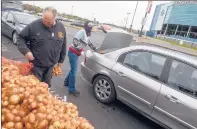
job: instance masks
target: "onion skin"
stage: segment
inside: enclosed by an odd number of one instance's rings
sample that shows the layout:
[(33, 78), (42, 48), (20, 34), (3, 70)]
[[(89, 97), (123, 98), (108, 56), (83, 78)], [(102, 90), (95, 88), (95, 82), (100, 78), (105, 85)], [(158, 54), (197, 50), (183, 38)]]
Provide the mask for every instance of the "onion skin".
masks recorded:
[(14, 128), (14, 122), (9, 122), (5, 124), (5, 128), (7, 129), (10, 129)]
[(8, 101), (4, 101), (2, 104), (3, 107), (9, 106), (7, 105), (9, 104)]
[(59, 128), (60, 126), (60, 122), (57, 121), (53, 123), (54, 128)]
[(18, 114), (18, 110), (17, 109), (13, 109), (12, 112), (13, 115), (17, 115)]
[(43, 120), (38, 124), (38, 128), (41, 129), (43, 129), (47, 127), (49, 123), (48, 122), (47, 120)]
[(25, 125), (26, 129), (33, 129), (33, 127), (30, 123), (26, 123)]
[(25, 111), (21, 110), (20, 112), (19, 110), (19, 115), (21, 118), (25, 116), (26, 115)]
[(21, 120), (22, 119), (18, 116), (17, 115), (14, 119), (14, 122), (20, 122)]
[(1, 118), (2, 123), (6, 122), (5, 121), (5, 116), (3, 114)]
[(6, 121), (11, 122), (14, 120), (14, 115), (11, 113), (7, 113), (5, 117), (6, 119)]
[(40, 121), (44, 119), (44, 117), (42, 113), (37, 113), (36, 116), (36, 120), (37, 118), (39, 122)]
[(35, 122), (36, 118), (34, 114), (32, 113), (30, 113), (28, 119), (29, 123), (33, 123), (32, 124)]
[(32, 102), (31, 104), (31, 108), (34, 109), (38, 106), (37, 105), (36, 102)]
[(17, 122), (15, 125), (15, 129), (23, 129), (23, 123), (21, 122)]
[(12, 95), (9, 100), (10, 103), (14, 105), (18, 104), (20, 101), (20, 97), (17, 95)]

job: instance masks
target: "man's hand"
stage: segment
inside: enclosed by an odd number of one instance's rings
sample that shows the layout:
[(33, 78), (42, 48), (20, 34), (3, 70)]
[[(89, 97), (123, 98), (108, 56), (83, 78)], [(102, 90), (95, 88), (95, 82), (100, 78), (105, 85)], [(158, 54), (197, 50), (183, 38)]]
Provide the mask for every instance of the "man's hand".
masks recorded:
[(34, 56), (33, 56), (32, 52), (28, 52), (25, 56), (27, 59), (31, 61), (34, 60)]
[(63, 65), (63, 63), (58, 63), (57, 65), (60, 67), (64, 66)]

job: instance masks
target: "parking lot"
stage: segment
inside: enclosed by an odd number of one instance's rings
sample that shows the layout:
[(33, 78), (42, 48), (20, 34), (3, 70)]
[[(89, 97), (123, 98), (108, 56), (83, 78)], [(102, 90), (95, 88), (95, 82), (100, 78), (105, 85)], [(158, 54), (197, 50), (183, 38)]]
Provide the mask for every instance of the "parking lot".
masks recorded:
[[(92, 88), (84, 83), (82, 79), (80, 77), (80, 72), (78, 72), (77, 79), (77, 87), (81, 93), (80, 97), (68, 96), (67, 95), (67, 89), (63, 87), (62, 87), (64, 80), (64, 79), (68, 72), (70, 67), (68, 63), (68, 58), (66, 58), (63, 68), (63, 73), (64, 74), (59, 77), (53, 77), (52, 84), (52, 90), (54, 90), (56, 94), (58, 94), (60, 97), (67, 96), (67, 100), (72, 102), (72, 103), (76, 104), (79, 109), (79, 114), (83, 116), (89, 120), (95, 127), (95, 129), (161, 129), (163, 128), (143, 116), (131, 109), (126, 106), (120, 102), (116, 102), (110, 105), (105, 105), (98, 102), (93, 96), (92, 92)], [(20, 53), (17, 49), (17, 47), (13, 44), (11, 40), (4, 36), (2, 36), (2, 56), (12, 59), (25, 61), (24, 57)], [(92, 42), (98, 46), (102, 43), (103, 40), (105, 35), (104, 33), (96, 32), (92, 34)], [(66, 27), (67, 35), (68, 46), (71, 42), (73, 37), (77, 31), (76, 29)], [(84, 58), (82, 55), (79, 60), (78, 67), (80, 70), (80, 64), (83, 60)]]

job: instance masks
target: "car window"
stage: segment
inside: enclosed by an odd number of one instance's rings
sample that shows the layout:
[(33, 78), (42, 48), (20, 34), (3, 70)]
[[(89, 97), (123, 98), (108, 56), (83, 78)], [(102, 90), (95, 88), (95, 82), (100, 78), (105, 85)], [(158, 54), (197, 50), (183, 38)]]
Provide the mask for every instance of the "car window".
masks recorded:
[(28, 25), (29, 24), (37, 19), (36, 17), (32, 15), (20, 14), (15, 14), (15, 16), (17, 20), (20, 24)]
[(2, 17), (7, 18), (8, 12), (3, 12), (2, 15)]
[(7, 20), (12, 21), (14, 21), (14, 18), (12, 14), (10, 12), (7, 17)]
[(122, 63), (130, 68), (142, 73), (153, 78), (157, 80), (159, 80), (165, 63), (166, 59), (167, 58), (150, 52), (146, 52), (140, 51), (138, 52), (134, 52), (128, 53), (124, 56), (120, 57), (125, 59), (122, 59)]
[(181, 91), (182, 92), (187, 93), (185, 94), (191, 95), (197, 97), (197, 69), (187, 64), (174, 60), (171, 67), (169, 77), (167, 82), (169, 86), (170, 86)]

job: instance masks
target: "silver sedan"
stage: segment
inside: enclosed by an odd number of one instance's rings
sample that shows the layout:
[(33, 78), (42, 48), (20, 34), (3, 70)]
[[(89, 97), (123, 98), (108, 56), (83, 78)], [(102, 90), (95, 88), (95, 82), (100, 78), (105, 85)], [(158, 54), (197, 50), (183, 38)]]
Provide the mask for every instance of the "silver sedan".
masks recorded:
[(178, 129), (197, 129), (197, 58), (194, 56), (168, 49), (162, 48), (157, 46), (139, 45), (131, 45), (132, 41), (128, 34), (121, 32), (116, 33), (112, 32), (107, 34), (107, 35), (99, 49), (99, 52), (87, 51), (84, 62), (81, 63), (81, 75), (86, 82), (93, 86), (94, 95), (100, 102), (108, 104), (117, 99), (121, 101), (142, 114), (161, 125), (167, 128)]

